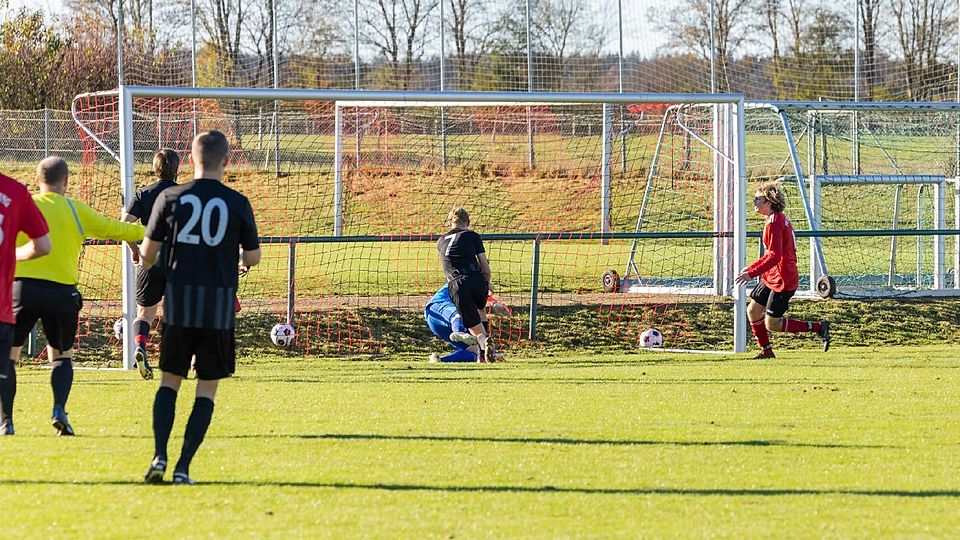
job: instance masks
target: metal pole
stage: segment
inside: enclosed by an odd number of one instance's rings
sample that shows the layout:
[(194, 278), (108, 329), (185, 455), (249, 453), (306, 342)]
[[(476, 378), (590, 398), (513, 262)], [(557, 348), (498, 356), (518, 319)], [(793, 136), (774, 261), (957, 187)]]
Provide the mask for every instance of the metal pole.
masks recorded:
[(716, 7), (716, 0), (711, 0), (710, 7), (710, 42), (711, 54), (710, 58), (711, 68), (711, 93), (717, 93), (716, 60)]
[[(279, 86), (279, 63), (277, 23), (277, 11), (276, 7), (279, 0), (272, 0), (272, 15), (273, 23), (272, 27), (273, 39), (273, 87), (278, 90)], [(279, 178), (281, 174), (280, 135), (280, 104), (279, 100), (274, 100), (274, 141), (275, 171), (276, 177)]]
[[(922, 237), (917, 235), (916, 240), (916, 287), (919, 289), (923, 287), (922, 264)], [(926, 186), (920, 185), (918, 188), (917, 201), (917, 213), (916, 226), (917, 230), (922, 230), (922, 199), (924, 188)]]
[[(355, 25), (354, 42), (355, 84), (355, 90), (360, 90), (361, 86), (360, 61), (359, 52), (359, 8), (358, 6), (359, 0), (354, 0), (354, 21)], [(359, 107), (355, 108), (356, 115), (355, 132), (355, 155), (356, 167), (359, 168), (360, 164), (360, 151), (361, 145), (360, 122), (360, 116), (361, 112)]]
[(539, 271), (540, 261), (540, 237), (534, 238), (532, 272), (531, 287), (531, 298), (529, 312), (529, 325), (528, 338), (532, 340), (536, 339), (536, 324), (538, 305)]
[[(624, 58), (623, 33), (622, 6), (622, 0), (618, 0), (618, 37), (619, 41), (618, 58), (618, 91), (623, 94), (624, 86), (623, 62)], [(619, 105), (620, 120), (621, 174), (625, 174), (627, 165), (626, 153), (627, 149), (624, 106)]]
[[(440, 0), (440, 91), (445, 91), (445, 41), (444, 22), (445, 18), (444, 1)], [(445, 168), (447, 165), (447, 145), (445, 125), (445, 110), (442, 106), (440, 109), (440, 126), (441, 144), (442, 164)]]
[[(860, 61), (860, 37), (861, 31), (860, 2), (856, 0), (855, 17), (854, 72), (854, 101), (860, 102), (860, 74), (861, 70)], [(859, 112), (855, 110), (852, 117), (852, 128), (853, 152), (854, 174), (861, 174), (859, 135)]]
[[(611, 226), (610, 220), (611, 208), (611, 166), (612, 112), (609, 104), (603, 103), (602, 108), (603, 121), (602, 128), (603, 132), (602, 136), (601, 163), (601, 210), (600, 229), (602, 233), (610, 232)], [(600, 242), (606, 246), (610, 241), (605, 239)]]
[(291, 238), (288, 245), (288, 287), (287, 310), (287, 323), (291, 324), (294, 319), (295, 305), (295, 282), (296, 250), (297, 238)]
[(339, 105), (335, 105), (335, 164), (334, 207), (334, 236), (342, 236), (342, 220), (343, 216), (342, 207), (342, 199), (343, 181), (342, 177), (343, 157), (343, 146), (342, 142), (343, 124), (343, 116), (342, 109)]
[[(191, 0), (191, 87), (197, 87), (197, 47), (196, 24), (196, 11), (195, 0)], [(197, 105), (197, 101), (192, 99), (193, 113), (193, 132), (194, 138), (199, 132), (199, 125)]]
[(117, 43), (118, 65), (118, 86), (124, 86), (124, 76), (123, 35), (123, 28), (125, 24), (123, 10), (124, 5), (123, 0), (119, 0), (119, 13), (117, 31)]
[[(532, 50), (531, 29), (531, 0), (526, 0), (526, 33), (527, 55), (528, 87), (528, 92), (533, 92), (534, 87), (533, 66)], [(535, 168), (535, 157), (532, 112), (531, 107), (527, 106), (526, 110), (527, 116), (528, 146), (528, 165), (531, 170)]]
[[(125, 208), (134, 194), (133, 129), (132, 106), (132, 97), (125, 86), (121, 86), (118, 93), (119, 105), (119, 151), (123, 204)], [(135, 295), (133, 294), (136, 275), (132, 261), (126, 255), (126, 249), (121, 249), (118, 254), (121, 259), (123, 296), (123, 365), (126, 370), (135, 368), (134, 353), (135, 342), (131, 326), (136, 315)]]
[(50, 109), (45, 107), (44, 112), (44, 156), (50, 155)]
[[(745, 205), (747, 189), (746, 157), (745, 150), (745, 110), (744, 103), (742, 99), (736, 106), (736, 149), (735, 180), (733, 188), (733, 223), (734, 227), (733, 250), (733, 267), (737, 269), (744, 268), (746, 255), (746, 209)], [(743, 286), (739, 285), (733, 288), (734, 308), (734, 352), (741, 353), (746, 351), (747, 322), (746, 291)]]

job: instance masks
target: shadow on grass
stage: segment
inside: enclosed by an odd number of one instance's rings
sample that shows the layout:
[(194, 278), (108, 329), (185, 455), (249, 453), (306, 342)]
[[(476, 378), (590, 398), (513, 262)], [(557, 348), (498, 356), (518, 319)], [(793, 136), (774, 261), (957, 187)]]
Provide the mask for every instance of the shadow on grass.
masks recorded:
[[(849, 496), (922, 498), (960, 498), (960, 490), (925, 490), (837, 489), (741, 488), (617, 488), (562, 486), (545, 485), (541, 486), (498, 485), (478, 486), (375, 483), (257, 481), (200, 481), (195, 488), (212, 487), (316, 488), (325, 489), (350, 489), (390, 491), (469, 493), (502, 493), (610, 495), (640, 495), (687, 496), (770, 497), (793, 496), (828, 496), (832, 495)], [(106, 480), (100, 481), (40, 480), (26, 480), (10, 479), (0, 481), (0, 485), (26, 485), (121, 486), (142, 486), (155, 489), (173, 484), (148, 485), (140, 481)]]
[(842, 448), (859, 449), (871, 449), (898, 448), (894, 446), (878, 445), (851, 445), (827, 443), (808, 443), (773, 440), (691, 441), (648, 440), (636, 439), (592, 439), (517, 437), (491, 437), (427, 435), (350, 434), (278, 434), (232, 435), (209, 438), (236, 439), (262, 438), (318, 440), (368, 440), (401, 441), (459, 442), (542, 444), (571, 445), (628, 446), (677, 446), (700, 447), (740, 446), (751, 447), (784, 447), (838, 449)]

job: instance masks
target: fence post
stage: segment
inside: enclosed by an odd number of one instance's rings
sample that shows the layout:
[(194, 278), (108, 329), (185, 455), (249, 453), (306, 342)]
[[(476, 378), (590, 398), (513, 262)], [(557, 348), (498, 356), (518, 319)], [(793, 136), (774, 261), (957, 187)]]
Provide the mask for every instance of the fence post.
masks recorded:
[(44, 110), (44, 157), (50, 155), (50, 109), (45, 107)]
[(295, 270), (296, 250), (297, 238), (291, 237), (289, 241), (288, 258), (288, 282), (287, 315), (287, 323), (291, 325), (294, 319), (295, 303)]
[(534, 239), (533, 252), (532, 274), (531, 283), (531, 292), (529, 314), (529, 328), (528, 337), (531, 341), (536, 339), (536, 326), (538, 303), (539, 272), (540, 258), (540, 237), (538, 236)]
[[(611, 229), (611, 166), (612, 120), (612, 109), (610, 104), (604, 103), (602, 107), (603, 122), (602, 127), (601, 188), (601, 218), (600, 229), (601, 233), (608, 233)], [(600, 241), (603, 246), (609, 244), (609, 239), (604, 239)]]

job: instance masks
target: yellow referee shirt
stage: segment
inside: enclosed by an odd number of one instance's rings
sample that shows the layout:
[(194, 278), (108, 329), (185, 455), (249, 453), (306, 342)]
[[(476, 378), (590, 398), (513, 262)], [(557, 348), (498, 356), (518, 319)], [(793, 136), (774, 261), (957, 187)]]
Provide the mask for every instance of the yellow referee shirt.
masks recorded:
[[(49, 225), (52, 250), (50, 254), (44, 257), (26, 261), (18, 261), (15, 273), (15, 278), (28, 278), (45, 280), (62, 284), (75, 285), (79, 282), (78, 268), (81, 248), (86, 238), (106, 239), (119, 241), (138, 242), (143, 239), (145, 228), (139, 223), (128, 223), (102, 216), (85, 204), (54, 192), (49, 192), (32, 196), (35, 202)], [(21, 233), (17, 239), (17, 246), (27, 243), (27, 236)]]

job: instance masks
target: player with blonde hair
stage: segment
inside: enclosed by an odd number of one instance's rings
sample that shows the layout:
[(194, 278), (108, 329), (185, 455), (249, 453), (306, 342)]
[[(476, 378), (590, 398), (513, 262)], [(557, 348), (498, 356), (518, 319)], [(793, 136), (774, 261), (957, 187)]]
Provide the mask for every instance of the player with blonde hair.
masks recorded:
[(799, 284), (793, 225), (784, 213), (786, 206), (786, 197), (780, 181), (766, 181), (759, 186), (753, 200), (756, 211), (766, 217), (762, 240), (765, 250), (764, 255), (737, 275), (735, 281), (739, 284), (745, 284), (759, 276), (759, 282), (750, 294), (751, 300), (747, 311), (752, 330), (761, 351), (755, 358), (759, 359), (776, 358), (767, 332), (816, 333), (822, 339), (824, 352), (828, 350), (831, 338), (828, 321), (801, 321), (782, 317), (789, 307), (789, 301), (795, 293)]

